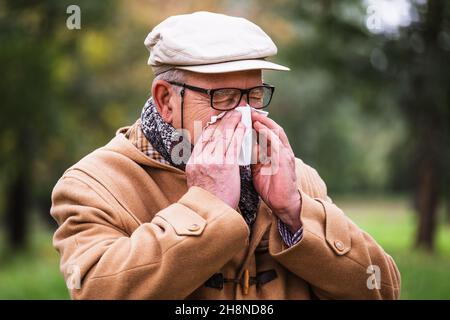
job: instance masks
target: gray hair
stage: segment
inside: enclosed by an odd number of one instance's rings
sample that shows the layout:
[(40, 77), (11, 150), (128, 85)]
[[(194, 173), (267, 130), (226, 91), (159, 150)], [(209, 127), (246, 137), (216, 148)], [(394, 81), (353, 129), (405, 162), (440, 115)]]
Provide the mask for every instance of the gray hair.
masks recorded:
[[(186, 77), (186, 73), (184, 70), (176, 69), (171, 69), (167, 71), (157, 75), (153, 80), (153, 81), (160, 80), (169, 81), (173, 81), (182, 83), (185, 81)], [(178, 94), (181, 90), (181, 88), (177, 86), (173, 86), (174, 89)]]

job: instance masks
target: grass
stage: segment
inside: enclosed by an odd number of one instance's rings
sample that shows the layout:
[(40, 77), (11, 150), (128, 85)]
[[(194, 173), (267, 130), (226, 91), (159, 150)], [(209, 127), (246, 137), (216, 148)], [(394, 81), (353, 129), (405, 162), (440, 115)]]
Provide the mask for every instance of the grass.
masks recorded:
[[(395, 260), (400, 270), (402, 277), (402, 299), (450, 299), (450, 226), (441, 225), (438, 231), (436, 251), (433, 255), (414, 249), (413, 244), (415, 225), (414, 217), (405, 200), (400, 198), (343, 198), (333, 199), (337, 205), (362, 228), (371, 234)], [(26, 252), (12, 254), (1, 250), (3, 246), (0, 242), (0, 295), (0, 299), (69, 299), (64, 281), (59, 271), (59, 258), (51, 243), (52, 234), (37, 226), (31, 236), (30, 247)]]
[(30, 247), (25, 252), (17, 253), (9, 253), (2, 249), (0, 259), (0, 299), (69, 299), (69, 295), (62, 275), (59, 270), (59, 255), (51, 245), (52, 235), (49, 231), (37, 230), (31, 234)]
[(406, 201), (401, 199), (349, 199), (335, 199), (335, 201), (353, 221), (366, 231), (394, 258), (402, 276), (402, 284), (401, 299), (450, 299), (450, 225), (441, 224), (438, 229), (435, 253), (432, 254), (418, 250), (413, 247), (416, 224), (413, 214)]

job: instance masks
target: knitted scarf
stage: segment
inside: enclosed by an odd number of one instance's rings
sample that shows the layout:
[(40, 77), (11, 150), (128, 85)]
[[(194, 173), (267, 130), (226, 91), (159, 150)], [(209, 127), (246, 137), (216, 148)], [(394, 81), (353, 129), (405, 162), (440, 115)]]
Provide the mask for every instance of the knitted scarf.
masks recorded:
[[(187, 155), (180, 155), (181, 160), (173, 161), (171, 156), (173, 148), (181, 143), (186, 145), (192, 151), (193, 147), (188, 140), (182, 135), (180, 130), (176, 130), (172, 125), (167, 123), (163, 120), (153, 102), (151, 97), (144, 106), (141, 116), (141, 128), (146, 138), (161, 156), (173, 166), (184, 171), (188, 159)], [(259, 201), (259, 196), (255, 189), (253, 184), (250, 166), (240, 166), (240, 173), (241, 187), (240, 200), (238, 206), (247, 224), (251, 227), (256, 218)]]

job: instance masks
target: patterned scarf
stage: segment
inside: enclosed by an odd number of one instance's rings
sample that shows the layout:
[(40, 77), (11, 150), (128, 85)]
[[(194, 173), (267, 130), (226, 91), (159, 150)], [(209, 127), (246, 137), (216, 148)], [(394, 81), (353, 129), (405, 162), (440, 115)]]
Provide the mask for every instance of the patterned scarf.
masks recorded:
[[(172, 151), (175, 146), (179, 147), (179, 143), (186, 144), (190, 144), (183, 147), (188, 147), (192, 151), (193, 147), (188, 140), (184, 138), (180, 131), (175, 129), (172, 125), (167, 123), (163, 120), (153, 102), (151, 97), (144, 106), (141, 116), (141, 128), (145, 136), (155, 149), (160, 153), (163, 158), (173, 166), (184, 171), (188, 159), (187, 155), (180, 154), (181, 163), (175, 163), (171, 158)], [(259, 196), (255, 189), (253, 184), (250, 166), (240, 166), (241, 191), (239, 204), (238, 206), (247, 224), (251, 227), (256, 218), (259, 202)], [(180, 150), (185, 149), (180, 147)]]

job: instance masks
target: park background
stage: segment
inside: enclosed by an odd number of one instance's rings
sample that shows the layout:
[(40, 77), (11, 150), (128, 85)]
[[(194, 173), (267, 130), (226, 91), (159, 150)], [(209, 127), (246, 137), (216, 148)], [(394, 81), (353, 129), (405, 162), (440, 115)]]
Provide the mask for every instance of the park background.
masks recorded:
[[(265, 72), (265, 80), (277, 87), (270, 109), (271, 116), (285, 128), (297, 156), (316, 168), (327, 184), (329, 195), (358, 225), (370, 233), (394, 258), (402, 274), (402, 299), (450, 299), (450, 191), (449, 187), (450, 57), (450, 2), (442, 0), (395, 0), (298, 1), (294, 0), (252, 1), (146, 1), (142, 0), (124, 1), (50, 0), (44, 1), (0, 0), (0, 299), (69, 299), (58, 265), (58, 255), (50, 243), (56, 225), (49, 215), (51, 189), (64, 171), (86, 154), (108, 142), (118, 127), (130, 124), (137, 118), (150, 91), (152, 75), (143, 41), (149, 31), (168, 16), (204, 10), (245, 17), (261, 26), (278, 45), (278, 54), (273, 60), (292, 68), (288, 73)], [(67, 7), (74, 4), (81, 8), (81, 29), (69, 30)]]

